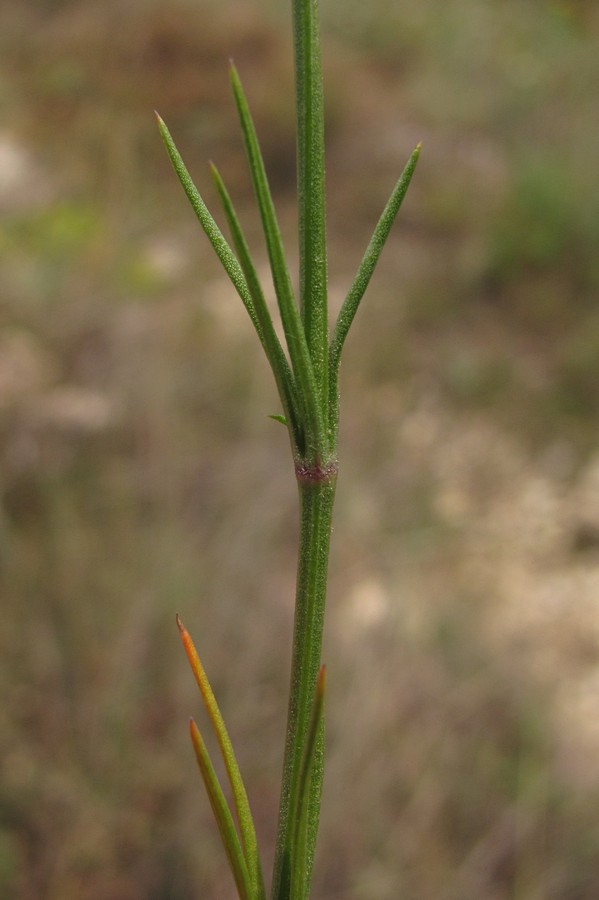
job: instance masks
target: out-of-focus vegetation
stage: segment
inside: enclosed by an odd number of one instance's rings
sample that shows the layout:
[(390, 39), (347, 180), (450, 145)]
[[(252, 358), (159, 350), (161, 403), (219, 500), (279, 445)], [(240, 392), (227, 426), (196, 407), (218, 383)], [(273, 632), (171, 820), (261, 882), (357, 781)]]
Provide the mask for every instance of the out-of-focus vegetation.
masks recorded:
[[(599, 881), (598, 653), (599, 539), (599, 287), (596, 99), (598, 11), (590, 1), (323, 2), (333, 300), (343, 293), (389, 188), (417, 139), (425, 146), (418, 174), (347, 349), (354, 363), (345, 378), (341, 466), (327, 641), (330, 752), (314, 895), (325, 900), (593, 900)], [(5, 2), (0, 6), (0, 286), (0, 684), (0, 895), (28, 900), (164, 900), (229, 897), (231, 885), (187, 744), (186, 719), (198, 703), (177, 641), (175, 610), (192, 626), (236, 742), (264, 846), (272, 845), (282, 750), (294, 573), (295, 498), (284, 433), (265, 417), (279, 410), (242, 307), (222, 279), (168, 167), (151, 112), (163, 113), (199, 182), (208, 158), (216, 158), (252, 228), (248, 185), (228, 86), (227, 59), (233, 55), (252, 100), (289, 246), (294, 242), (292, 93), (288, 9), (280, 2)]]

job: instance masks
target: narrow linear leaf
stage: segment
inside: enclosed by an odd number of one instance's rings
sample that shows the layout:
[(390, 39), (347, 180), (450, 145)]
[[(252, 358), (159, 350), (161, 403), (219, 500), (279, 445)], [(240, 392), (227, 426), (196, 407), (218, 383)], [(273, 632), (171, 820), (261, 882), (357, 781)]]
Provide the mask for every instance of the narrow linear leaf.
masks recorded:
[(261, 216), (274, 285), (290, 357), (298, 388), (298, 395), (302, 408), (307, 441), (314, 453), (323, 457), (327, 449), (327, 436), (324, 425), (324, 418), (320, 404), (314, 371), (299, 311), (296, 302), (286, 261), (278, 222), (255, 129), (246, 98), (236, 68), (231, 64), (231, 81), (245, 142), (251, 176)]
[(278, 422), (284, 425), (285, 427), (288, 424), (286, 419), (285, 416), (278, 414), (270, 414), (268, 417), (273, 420)]
[(290, 900), (307, 900), (309, 887), (318, 818), (314, 824), (310, 817), (312, 792), (311, 785), (319, 748), (322, 742), (322, 731), (324, 723), (324, 699), (326, 683), (326, 668), (322, 666), (317, 679), (314, 702), (301, 765), (299, 787), (299, 806), (294, 812), (294, 820), (291, 824), (292, 829), (291, 890)]
[(254, 824), (245, 787), (234, 752), (231, 741), (215, 697), (190, 635), (177, 614), (177, 623), (185, 650), (218, 742), (231, 788), (252, 890), (251, 900), (263, 900), (265, 895), (263, 879)]
[(174, 169), (193, 209), (216, 254), (245, 306), (263, 346), (265, 342), (261, 327), (242, 268), (203, 200), (189, 173), (166, 125), (157, 112), (156, 114), (159, 130)]
[(231, 199), (221, 176), (215, 165), (211, 164), (212, 175), (223, 206), (237, 255), (248, 286), (258, 321), (263, 332), (265, 350), (271, 366), (285, 413), (285, 418), (289, 421), (295, 446), (301, 452), (303, 444), (294, 378), (275, 330), (259, 279), (242, 229)]
[(334, 329), (330, 345), (329, 362), (331, 374), (335, 377), (339, 364), (340, 354), (348, 332), (375, 268), (408, 188), (420, 154), (421, 145), (419, 144), (410, 157), (392, 193), (376, 226), (369, 244), (361, 262), (348, 294), (342, 306)]
[(297, 142), (300, 272), (300, 307), (307, 341), (315, 371), (317, 382), (322, 391), (321, 402), (327, 403), (328, 332), (325, 194), (324, 137), (324, 118), (318, 6), (317, 0), (293, 0), (293, 27), (295, 51)]
[(252, 900), (253, 896), (249, 873), (232, 816), (207, 750), (205, 743), (195, 722), (191, 718), (190, 723), (190, 734), (199, 768), (218, 827), (234, 878), (240, 900)]

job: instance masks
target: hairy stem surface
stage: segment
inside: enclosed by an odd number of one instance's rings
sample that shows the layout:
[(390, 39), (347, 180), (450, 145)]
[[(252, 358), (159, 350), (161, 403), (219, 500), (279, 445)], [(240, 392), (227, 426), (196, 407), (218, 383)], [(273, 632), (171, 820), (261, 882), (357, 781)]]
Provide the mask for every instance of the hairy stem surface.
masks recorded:
[[(311, 468), (296, 465), (300, 503), (300, 533), (292, 664), (286, 741), (280, 804), (277, 845), (273, 875), (272, 900), (290, 900), (291, 874), (294, 865), (292, 840), (293, 824), (298, 813), (301, 799), (299, 793), (302, 760), (307, 739), (320, 665), (331, 527), (336, 481), (336, 463), (325, 467)], [(308, 896), (318, 823), (323, 767), (322, 736), (321, 732), (312, 782), (308, 831), (304, 897)]]

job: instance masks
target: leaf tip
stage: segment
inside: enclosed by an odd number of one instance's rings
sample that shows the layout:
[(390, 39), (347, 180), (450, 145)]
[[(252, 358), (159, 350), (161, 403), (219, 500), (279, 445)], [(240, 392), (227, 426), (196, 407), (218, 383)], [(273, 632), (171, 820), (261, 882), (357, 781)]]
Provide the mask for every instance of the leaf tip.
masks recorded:
[(213, 181), (219, 190), (220, 190), (223, 185), (222, 179), (219, 171), (215, 163), (211, 160), (209, 160), (209, 165), (210, 171)]
[(192, 743), (198, 757), (202, 755), (202, 749), (205, 746), (201, 731), (194, 719), (190, 716), (189, 723), (189, 732)]
[(240, 90), (241, 86), (239, 74), (233, 58), (229, 58), (229, 70), (230, 78), (232, 85), (235, 90)]
[(285, 426), (289, 425), (285, 416), (280, 414), (269, 414), (268, 417), (269, 418), (275, 421), (280, 423)]
[(324, 694), (326, 686), (326, 665), (323, 664), (320, 669), (317, 677), (316, 688), (317, 697), (322, 698)]
[(190, 664), (194, 670), (194, 656), (197, 655), (190, 635), (183, 623), (178, 613), (177, 612), (176, 617), (177, 626), (184, 648)]
[(189, 718), (189, 733), (190, 737), (202, 775), (204, 779), (205, 757), (206, 750), (203, 738), (199, 728), (193, 718)]
[(164, 121), (160, 115), (157, 110), (154, 110), (154, 115), (159, 129), (162, 134), (165, 134), (166, 130), (166, 125)]

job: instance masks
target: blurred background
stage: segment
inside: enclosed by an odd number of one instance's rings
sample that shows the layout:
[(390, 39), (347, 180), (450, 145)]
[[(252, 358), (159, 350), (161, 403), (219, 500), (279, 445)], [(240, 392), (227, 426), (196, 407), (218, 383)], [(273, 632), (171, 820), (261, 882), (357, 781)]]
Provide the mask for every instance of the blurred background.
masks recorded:
[[(599, 9), (591, 0), (323, 1), (327, 116), (331, 305), (338, 308), (392, 185), (417, 141), (424, 149), (415, 179), (347, 345), (343, 371), (341, 456), (325, 654), (329, 674), (328, 765), (313, 897), (323, 900), (590, 900), (599, 894), (599, 227), (597, 106)], [(289, 5), (278, 0), (103, 0), (1, 0), (0, 7), (0, 765), (0, 897), (28, 900), (225, 900), (234, 891), (188, 741), (187, 717), (203, 714), (174, 626), (178, 610), (194, 635), (238, 749), (268, 866), (272, 858), (284, 729), (295, 571), (296, 499), (286, 434), (266, 416), (280, 409), (246, 313), (217, 265), (170, 168), (151, 113), (157, 107), (216, 212), (206, 160), (215, 159), (229, 185), (262, 266), (265, 259), (228, 83), (227, 60), (234, 56), (253, 107), (290, 257), (296, 263), (293, 97)]]

